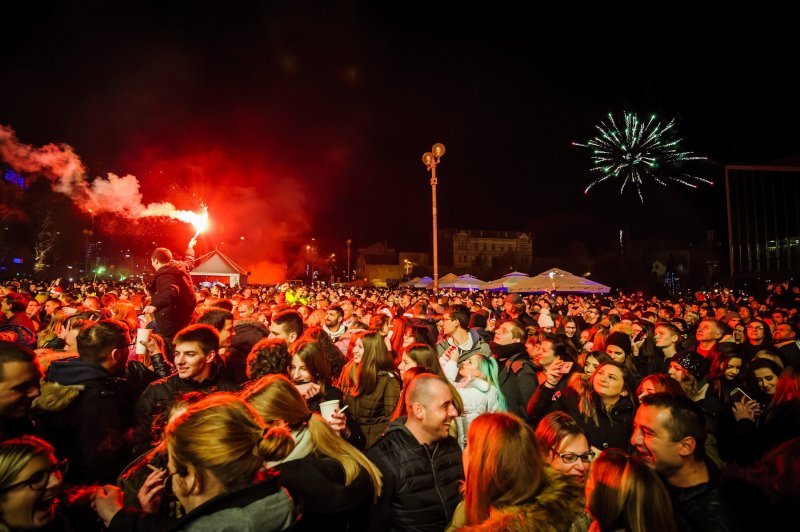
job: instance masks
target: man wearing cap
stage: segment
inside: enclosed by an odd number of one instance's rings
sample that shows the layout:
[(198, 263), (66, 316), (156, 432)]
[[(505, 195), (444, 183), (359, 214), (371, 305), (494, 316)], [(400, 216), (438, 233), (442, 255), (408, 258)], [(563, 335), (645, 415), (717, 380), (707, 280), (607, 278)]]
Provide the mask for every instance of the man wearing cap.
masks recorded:
[(506, 296), (504, 301), (503, 310), (508, 318), (517, 321), (525, 328), (536, 324), (535, 320), (526, 311), (524, 302), (522, 298), (519, 294), (513, 293)]
[(668, 372), (669, 376), (679, 383), (687, 397), (693, 401), (701, 410), (705, 416), (708, 435), (706, 442), (706, 452), (709, 458), (719, 466), (722, 462), (720, 457), (719, 442), (729, 442), (733, 436), (734, 428), (732, 416), (719, 399), (712, 394), (708, 394), (709, 385), (706, 379), (711, 365), (708, 359), (693, 351), (686, 351), (677, 355), (671, 360)]

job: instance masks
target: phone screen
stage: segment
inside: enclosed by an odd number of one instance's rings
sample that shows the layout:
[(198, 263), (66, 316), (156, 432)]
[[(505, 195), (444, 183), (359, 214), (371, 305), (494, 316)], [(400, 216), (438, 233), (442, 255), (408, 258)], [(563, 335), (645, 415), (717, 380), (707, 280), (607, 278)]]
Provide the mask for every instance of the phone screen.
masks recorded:
[(738, 387), (731, 391), (730, 396), (733, 402), (740, 402), (743, 398), (748, 401), (752, 400), (742, 389)]

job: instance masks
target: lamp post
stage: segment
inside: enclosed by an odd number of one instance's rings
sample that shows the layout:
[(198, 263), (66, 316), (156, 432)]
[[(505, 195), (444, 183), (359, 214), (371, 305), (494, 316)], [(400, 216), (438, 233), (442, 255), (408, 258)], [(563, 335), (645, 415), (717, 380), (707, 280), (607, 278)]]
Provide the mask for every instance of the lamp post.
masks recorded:
[(434, 291), (438, 291), (438, 249), (437, 226), (437, 212), (436, 189), (437, 181), (436, 172), (436, 168), (445, 152), (445, 146), (441, 143), (437, 143), (433, 145), (431, 152), (423, 153), (422, 160), (426, 167), (431, 173), (430, 183), (432, 188), (432, 214), (433, 236), (433, 285)]
[(351, 270), (350, 271), (351, 259), (351, 246), (352, 240), (347, 238), (346, 242), (347, 248), (347, 281), (350, 282), (352, 281)]

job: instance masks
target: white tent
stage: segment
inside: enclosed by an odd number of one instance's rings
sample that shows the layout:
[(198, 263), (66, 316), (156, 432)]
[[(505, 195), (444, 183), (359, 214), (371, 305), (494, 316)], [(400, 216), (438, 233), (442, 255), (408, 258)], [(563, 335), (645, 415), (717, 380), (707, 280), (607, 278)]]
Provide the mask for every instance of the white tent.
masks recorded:
[(427, 276), (422, 278), (417, 282), (413, 284), (413, 287), (418, 288), (428, 288), (432, 286), (433, 284), (433, 279)]
[(192, 277), (208, 277), (212, 278), (219, 277), (227, 277), (231, 287), (246, 285), (249, 273), (239, 266), (219, 250), (214, 250), (196, 259), (196, 266), (190, 273)]
[(440, 287), (444, 288), (465, 289), (481, 289), (485, 282), (469, 274), (465, 274), (450, 282), (440, 284)]
[(605, 294), (610, 292), (610, 287), (601, 284), (578, 276), (557, 268), (553, 268), (548, 270), (517, 284), (509, 289), (510, 292), (540, 293), (553, 291), (558, 292), (593, 293)]
[(508, 290), (520, 283), (531, 278), (526, 274), (516, 271), (505, 275), (499, 279), (485, 283), (481, 288), (485, 290)]
[(448, 287), (446, 286), (454, 282), (460, 278), (454, 273), (450, 273), (438, 278), (438, 287)]
[(420, 277), (416, 277), (414, 278), (409, 280), (398, 285), (399, 289), (400, 288), (412, 287), (422, 279)]

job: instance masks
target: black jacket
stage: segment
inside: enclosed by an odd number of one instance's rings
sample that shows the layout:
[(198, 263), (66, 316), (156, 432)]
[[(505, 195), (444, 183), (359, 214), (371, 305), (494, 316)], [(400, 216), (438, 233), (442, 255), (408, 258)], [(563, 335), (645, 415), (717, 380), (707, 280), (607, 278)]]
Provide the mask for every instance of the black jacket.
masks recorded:
[(134, 398), (125, 379), (115, 377), (99, 365), (76, 357), (51, 363), (42, 388), (42, 395), (33, 402), (41, 436), (55, 446), (58, 456), (69, 460), (70, 466), (65, 479), (66, 483), (112, 483), (131, 458), (131, 435), (133, 423), (133, 408)]
[(627, 396), (623, 397), (607, 413), (596, 393), (591, 393), (597, 413), (597, 423), (580, 412), (579, 405), (580, 397), (577, 391), (570, 386), (566, 386), (560, 391), (541, 385), (534, 394), (528, 406), (528, 414), (534, 426), (548, 413), (554, 411), (563, 411), (570, 415), (581, 427), (587, 435), (591, 445), (600, 449), (614, 448), (628, 450), (630, 446), (629, 441), (632, 433), (635, 408), (631, 398)]
[(715, 531), (724, 532), (733, 531), (741, 529), (737, 521), (737, 516), (730, 504), (722, 494), (720, 490), (720, 472), (710, 461), (706, 460), (709, 476), (709, 482), (686, 488), (677, 488), (665, 482), (666, 487), (671, 499), (678, 529), (684, 532), (711, 532)]
[(498, 376), (501, 390), (505, 398), (508, 412), (518, 415), (524, 420), (528, 420), (527, 406), (530, 399), (539, 386), (536, 370), (527, 353), (523, 343), (518, 343), (502, 346), (491, 342), (490, 348), (497, 361), (499, 368)]
[(210, 378), (201, 382), (188, 379), (181, 379), (176, 373), (169, 377), (152, 382), (141, 395), (135, 405), (136, 432), (135, 437), (135, 454), (141, 454), (151, 448), (153, 443), (152, 426), (153, 421), (156, 416), (162, 414), (177, 396), (189, 392), (201, 392), (208, 393), (216, 391), (237, 391), (237, 386), (219, 376), (219, 371), (215, 368)]
[(155, 315), (156, 331), (164, 337), (173, 338), (177, 332), (189, 324), (196, 305), (196, 300), (190, 272), (194, 265), (194, 252), (193, 248), (187, 248), (185, 257), (183, 261), (171, 261), (156, 271), (149, 289), (151, 296), (151, 305), (157, 309)]
[(363, 470), (349, 486), (345, 486), (345, 473), (338, 461), (328, 457), (310, 455), (304, 458), (280, 463), (273, 468), (280, 473), (280, 481), (303, 508), (303, 516), (296, 530), (324, 530), (329, 532), (342, 531), (366, 530), (368, 513), (374, 497), (374, 491), (368, 475)]
[(431, 446), (421, 445), (405, 426), (406, 417), (400, 417), (392, 423), (377, 444), (368, 451), (367, 455), (383, 473), (383, 490), (378, 503), (371, 508), (370, 530), (399, 530), (440, 531), (446, 528), (460, 499), (459, 485), (464, 478), (460, 447), (454, 438), (448, 437)]

